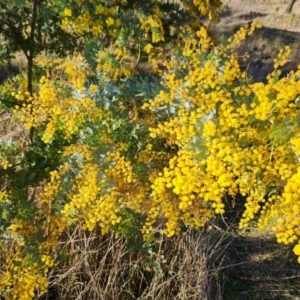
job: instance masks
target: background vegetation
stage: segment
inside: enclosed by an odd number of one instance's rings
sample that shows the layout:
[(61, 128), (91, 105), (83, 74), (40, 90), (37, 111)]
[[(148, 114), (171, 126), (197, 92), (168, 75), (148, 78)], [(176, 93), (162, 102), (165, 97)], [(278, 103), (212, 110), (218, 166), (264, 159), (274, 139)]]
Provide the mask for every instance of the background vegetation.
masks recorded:
[[(5, 81), (0, 90), (1, 113), (7, 120), (1, 133), (0, 148), (0, 238), (1, 264), (0, 283), (1, 297), (6, 299), (239, 299), (254, 298), (256, 293), (262, 299), (295, 299), (299, 269), (292, 264), (296, 260), (291, 250), (300, 258), (299, 156), (300, 152), (299, 119), (300, 70), (296, 70), (283, 77), (280, 70), (286, 63), (291, 51), (288, 46), (281, 49), (274, 61), (274, 68), (264, 81), (254, 80), (241, 69), (239, 62), (248, 58), (247, 53), (238, 55), (237, 48), (261, 26), (255, 21), (242, 27), (232, 36), (215, 42), (208, 33), (208, 22), (217, 21), (222, 7), (219, 1), (83, 1), (79, 0), (25, 1), (0, 1), (0, 32), (3, 38), (1, 60), (5, 63), (19, 49), (26, 58), (27, 69)], [(264, 273), (259, 263), (270, 264), (278, 256), (286, 256), (279, 275), (285, 274), (283, 288), (274, 289), (274, 285), (282, 283), (271, 269)], [(284, 246), (265, 253), (257, 230), (266, 232)], [(238, 268), (247, 260), (255, 260), (246, 270)], [(22, 131), (23, 138), (12, 138), (11, 131)], [(247, 233), (252, 246), (247, 245), (240, 232)], [(254, 292), (246, 290), (249, 282), (256, 282)], [(261, 288), (267, 284), (271, 286), (268, 290)], [(246, 282), (241, 292), (240, 284)]]

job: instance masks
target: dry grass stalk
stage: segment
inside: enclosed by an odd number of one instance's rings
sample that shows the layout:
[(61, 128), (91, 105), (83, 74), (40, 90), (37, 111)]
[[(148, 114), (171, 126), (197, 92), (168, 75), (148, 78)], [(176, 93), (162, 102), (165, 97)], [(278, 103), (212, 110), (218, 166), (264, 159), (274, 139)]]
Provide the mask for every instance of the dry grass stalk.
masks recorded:
[(45, 299), (72, 299), (81, 300), (85, 299), (98, 300), (118, 299), (122, 300), (133, 299), (145, 300), (156, 299), (174, 299), (215, 300), (222, 299), (222, 288), (218, 272), (223, 267), (223, 257), (226, 249), (232, 240), (226, 232), (220, 232), (213, 229), (209, 230), (195, 231), (190, 230), (170, 240), (159, 234), (151, 248), (144, 248), (136, 251), (128, 250), (125, 237), (116, 237), (112, 235), (100, 236), (97, 231), (90, 233), (84, 231), (79, 224), (75, 229), (66, 232), (59, 251), (68, 255), (69, 259), (59, 270), (53, 271), (49, 274), (49, 278), (52, 290)]

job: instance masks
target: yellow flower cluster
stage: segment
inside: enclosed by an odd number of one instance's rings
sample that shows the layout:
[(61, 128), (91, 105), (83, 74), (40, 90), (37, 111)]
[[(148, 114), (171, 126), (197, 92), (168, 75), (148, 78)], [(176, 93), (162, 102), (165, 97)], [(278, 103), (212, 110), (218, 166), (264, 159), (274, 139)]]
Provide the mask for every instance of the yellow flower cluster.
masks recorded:
[[(264, 228), (268, 223), (276, 221), (276, 225), (271, 229), (276, 233), (277, 241), (280, 243), (289, 244), (298, 241), (299, 245), (300, 228), (300, 191), (299, 187), (300, 179), (300, 167), (297, 167), (296, 171), (287, 181), (287, 182), (283, 188), (283, 192), (279, 197), (279, 195), (272, 198), (266, 204), (265, 210), (262, 216), (259, 225)], [(300, 247), (295, 245), (294, 251), (296, 255), (300, 256), (297, 250)], [(300, 263), (300, 259), (298, 258), (298, 259)]]
[(73, 59), (66, 59), (64, 62), (60, 60), (57, 61), (61, 63), (58, 65), (56, 65), (56, 71), (63, 70), (68, 77), (67, 78), (68, 82), (72, 84), (73, 88), (77, 89), (81, 91), (84, 89), (84, 85), (86, 82), (87, 75), (87, 71), (88, 67), (82, 55), (80, 54), (74, 54), (72, 58)]
[[(199, 39), (199, 40), (196, 41), (199, 43), (201, 51), (207, 51), (213, 44), (212, 40), (209, 36), (207, 29), (207, 27), (201, 26), (200, 30), (197, 31), (196, 34)], [(199, 49), (198, 47), (197, 51)]]
[[(158, 56), (156, 44), (165, 41), (166, 32), (164, 7), (162, 1), (151, 1), (144, 6), (139, 3), (132, 3), (133, 9), (135, 13), (131, 15), (131, 26), (124, 25), (128, 17), (127, 13), (128, 7), (127, 1), (108, 1), (99, 0), (97, 1), (88, 1), (84, 2), (80, 1), (74, 7), (65, 9), (61, 26), (63, 30), (75, 35), (80, 35), (82, 39), (87, 39), (92, 35), (95, 40), (103, 39), (108, 39), (110, 43), (109, 50), (115, 53), (118, 59), (121, 59), (120, 52), (122, 53), (122, 64), (119, 63), (123, 70), (119, 72), (119, 76), (126, 75), (126, 69), (135, 69), (141, 57), (141, 46), (144, 51), (149, 61), (153, 66), (152, 72), (161, 73), (156, 64)], [(210, 19), (218, 20), (221, 6), (221, 1), (217, 0), (195, 0), (193, 1), (180, 1), (183, 9), (189, 14), (190, 18), (186, 27), (191, 30), (201, 25), (198, 13), (209, 16)], [(113, 68), (109, 63), (101, 62), (98, 68), (102, 70), (108, 69), (109, 74)], [(136, 58), (133, 54), (132, 49), (138, 49), (139, 52), (137, 61), (133, 62)], [(113, 66), (115, 72), (121, 67)], [(208, 48), (208, 43), (202, 46)], [(126, 56), (131, 57), (128, 61)], [(112, 73), (109, 78), (113, 78)], [(116, 74), (114, 78), (119, 77)], [(135, 28), (139, 28), (137, 32)], [(209, 39), (203, 39), (202, 41)], [(112, 37), (113, 39), (107, 38)]]
[(138, 154), (137, 161), (139, 163), (147, 163), (145, 164), (153, 163), (151, 164), (157, 163), (160, 165), (165, 165), (169, 160), (172, 156), (169, 153), (161, 151), (154, 151), (153, 146), (152, 144), (147, 144), (145, 150), (141, 150)]
[[(52, 175), (51, 181), (40, 196), (39, 203), (39, 209), (35, 216), (36, 224), (32, 224), (28, 221), (14, 220), (7, 230), (7, 234), (13, 239), (14, 243), (5, 240), (4, 244), (6, 251), (1, 250), (2, 256), (2, 265), (6, 267), (1, 269), (0, 284), (1, 291), (5, 293), (7, 299), (21, 299), (28, 300), (33, 299), (36, 294), (42, 295), (47, 292), (48, 282), (47, 277), (49, 268), (54, 266), (55, 262), (53, 254), (57, 248), (60, 236), (67, 226), (66, 220), (60, 216), (53, 214), (51, 205), (58, 190), (58, 177), (55, 171)], [(37, 263), (36, 253), (30, 253), (24, 256), (24, 247), (29, 246), (24, 243), (42, 232), (45, 239), (39, 243), (38, 249), (41, 259), (41, 263)], [(0, 249), (3, 245), (0, 242)], [(39, 220), (43, 220), (41, 223)]]
[(257, 28), (261, 28), (262, 27), (255, 19), (251, 24), (251, 25), (248, 24), (238, 30), (236, 34), (235, 34), (231, 37), (228, 40), (229, 46), (228, 44), (227, 49), (232, 49), (238, 47), (242, 41), (246, 39), (246, 37), (252, 35)]
[[(128, 208), (147, 216), (142, 232), (145, 238), (149, 236), (159, 220), (163, 219), (166, 236), (172, 236), (180, 231), (181, 222), (195, 228), (201, 228), (216, 214), (223, 214), (225, 210), (224, 198), (227, 194), (234, 199), (238, 193), (245, 197), (245, 209), (239, 227), (244, 230), (258, 214), (258, 227), (262, 229), (275, 222), (273, 229), (279, 242), (287, 244), (298, 242), (293, 251), (300, 257), (300, 217), (299, 186), (300, 178), (299, 155), (300, 150), (298, 113), (300, 104), (297, 98), (300, 93), (299, 69), (287, 78), (279, 79), (277, 67), (285, 62), (290, 49), (281, 50), (275, 64), (275, 72), (270, 75), (267, 83), (252, 83), (240, 69), (237, 54), (232, 50), (259, 25), (254, 22), (251, 26), (242, 28), (228, 43), (214, 48), (205, 27), (199, 29), (195, 35), (181, 34), (181, 51), (165, 64), (167, 70), (160, 83), (165, 87), (156, 96), (140, 107), (134, 99), (120, 105), (120, 112), (126, 108), (131, 112), (127, 115), (132, 124), (143, 126), (149, 136), (142, 135), (134, 158), (125, 155), (130, 147), (123, 139), (115, 141), (111, 138), (110, 115), (97, 107), (93, 98), (99, 97), (98, 86), (87, 84), (89, 72), (83, 57), (79, 55), (67, 60), (46, 61), (52, 70), (51, 75), (43, 77), (34, 97), (22, 92), (15, 96), (24, 104), (16, 109), (28, 128), (44, 126), (43, 141), (49, 143), (57, 130), (62, 131), (66, 139), (70, 140), (86, 122), (96, 123), (104, 118), (108, 129), (99, 133), (101, 145), (106, 144), (113, 150), (99, 156), (96, 147), (83, 144), (80, 138), (72, 144), (64, 147), (61, 157), (69, 162), (60, 166), (60, 170), (51, 172), (50, 179), (39, 198), (40, 212), (46, 219), (38, 229), (29, 224), (16, 220), (9, 229), (20, 241), (18, 247), (22, 247), (23, 238), (33, 235), (38, 230), (45, 232), (45, 240), (39, 247), (43, 268), (34, 271), (40, 274), (55, 265), (54, 255), (60, 235), (67, 226), (82, 221), (85, 229), (93, 230), (98, 224), (103, 234), (113, 230), (122, 220), (122, 212)], [(95, 5), (95, 11), (102, 23), (96, 24), (87, 11), (71, 21), (74, 12), (68, 9), (63, 13), (68, 19), (68, 25), (79, 32), (91, 32), (95, 35), (107, 27), (112, 36), (118, 23), (116, 7), (105, 8), (99, 0)], [(97, 70), (107, 75), (106, 80), (114, 81), (132, 74), (128, 67), (131, 59), (126, 49), (115, 47), (111, 52), (100, 49)], [(143, 30), (151, 36), (152, 44), (164, 39), (160, 6), (156, 5), (151, 16), (138, 15)], [(35, 288), (45, 289), (44, 281), (45, 275), (41, 275), (39, 286), (33, 284), (30, 269), (24, 268), (21, 279), (30, 297)], [(209, 2), (218, 7), (217, 1), (184, 1), (207, 14)], [(0, 285), (7, 290), (14, 280), (8, 270), (1, 278)], [(64, 208), (53, 215), (55, 200), (59, 197), (64, 198)], [(148, 42), (143, 50), (151, 57), (156, 50)], [(65, 178), (68, 174), (71, 188), (66, 190)], [(78, 22), (82, 22), (81, 30), (77, 28)], [(70, 166), (76, 157), (76, 166)], [(7, 269), (11, 262), (7, 259)]]
[(155, 6), (152, 10), (150, 15), (146, 16), (142, 14), (139, 18), (140, 25), (142, 30), (147, 34), (151, 31), (151, 39), (152, 43), (157, 43), (161, 41), (164, 41), (164, 36), (165, 34), (163, 26), (162, 19), (164, 17), (163, 13), (159, 7), (160, 6)]
[(91, 161), (93, 158), (93, 150), (95, 150), (95, 148), (93, 147), (89, 147), (88, 145), (82, 144), (73, 144), (65, 147), (63, 152), (63, 156), (71, 156), (75, 154), (78, 154), (80, 158), (86, 161)]
[(293, 137), (293, 139), (292, 137), (290, 141), (292, 146), (292, 147), (298, 158), (299, 163), (300, 162), (299, 158), (300, 152), (300, 138), (298, 137)]
[(293, 251), (298, 257), (298, 263), (300, 263), (300, 245), (298, 242), (298, 244), (294, 246)]
[[(44, 264), (48, 266), (52, 266), (54, 262), (51, 258), (51, 251), (56, 250), (56, 242), (63, 231), (68, 225), (83, 221), (83, 227), (89, 230), (93, 230), (98, 223), (103, 234), (109, 232), (113, 226), (121, 222), (121, 218), (118, 213), (120, 203), (125, 202), (129, 196), (123, 197), (123, 193), (131, 190), (127, 187), (126, 189), (122, 183), (122, 176), (116, 177), (111, 174), (116, 174), (111, 168), (106, 170), (115, 180), (119, 180), (119, 184), (116, 186), (111, 182), (112, 178), (107, 178), (106, 174), (100, 170), (99, 165), (91, 162), (93, 155), (93, 148), (78, 144), (65, 147), (63, 154), (66, 157), (72, 157), (75, 153), (82, 159), (77, 161), (80, 170), (72, 182), (72, 187), (70, 191), (63, 191), (67, 192), (65, 199), (66, 203), (63, 208), (59, 213), (61, 214), (59, 219), (51, 215), (51, 208), (54, 200), (63, 188), (63, 184), (62, 177), (70, 172), (71, 169), (68, 163), (60, 166), (60, 171), (52, 171), (51, 178), (40, 197), (39, 202), (45, 215), (49, 217), (48, 227), (44, 229), (48, 234), (45, 246), (41, 245), (40, 250)], [(134, 198), (136, 202), (141, 202), (142, 197), (138, 197), (137, 193)], [(129, 184), (130, 178), (128, 177), (125, 184)], [(131, 185), (135, 184), (133, 179)]]
[(99, 89), (97, 85), (93, 84), (91, 84), (89, 88), (89, 92), (92, 93), (97, 93)]
[(98, 220), (91, 217), (91, 214), (93, 214), (93, 209), (101, 191), (101, 189), (98, 185), (99, 168), (96, 164), (88, 163), (82, 167), (82, 169), (76, 177), (72, 190), (68, 195), (69, 200), (62, 211), (62, 214), (67, 218), (73, 222), (78, 220), (78, 216), (85, 221), (85, 223), (88, 229), (92, 230)]
[[(118, 7), (116, 6), (106, 7), (101, 4), (90, 2), (89, 5), (93, 5), (94, 10), (91, 12), (87, 10), (82, 10), (81, 13), (77, 16), (73, 13), (71, 9), (67, 8), (64, 11), (64, 18), (62, 22), (61, 28), (66, 31), (70, 33), (76, 33), (82, 35), (89, 33), (96, 37), (103, 36), (107, 31), (110, 35), (116, 36), (117, 30), (121, 26), (121, 22), (117, 15)], [(76, 7), (73, 9), (76, 10)]]
[[(215, 58), (211, 52), (209, 60), (201, 61), (199, 54), (205, 52), (194, 37), (189, 41), (184, 43), (183, 58), (184, 63), (171, 62), (166, 64), (171, 72), (165, 76), (164, 83), (167, 87), (153, 99), (143, 105), (143, 109), (156, 113), (163, 106), (178, 107), (176, 114), (165, 121), (153, 122), (149, 129), (151, 138), (161, 138), (181, 149), (177, 154), (176, 160), (170, 160), (170, 166), (153, 178), (152, 193), (153, 203), (143, 234), (148, 234), (160, 214), (166, 217), (166, 232), (169, 236), (177, 233), (179, 229), (179, 222), (184, 220), (185, 223), (197, 227), (196, 223), (184, 215), (185, 210), (193, 210), (196, 204), (214, 209), (216, 213), (224, 213), (223, 197), (226, 193), (234, 198), (239, 193), (246, 197), (245, 209), (239, 228), (246, 228), (255, 215), (259, 215), (258, 226), (262, 229), (278, 218), (278, 227), (273, 228), (277, 233), (279, 242), (292, 243), (298, 239), (300, 232), (297, 226), (299, 198), (296, 194), (299, 180), (297, 170), (300, 149), (298, 116), (299, 104), (297, 98), (300, 93), (299, 70), (291, 73), (288, 78), (276, 79), (277, 72), (270, 74), (267, 84), (246, 82), (237, 87), (235, 81), (243, 82), (245, 74), (241, 72), (236, 54), (228, 50), (237, 45), (248, 35), (252, 34), (254, 29), (260, 27), (255, 21), (250, 27), (243, 28), (232, 38), (228, 40), (229, 44), (218, 46)], [(286, 48), (281, 51), (275, 63), (284, 63), (290, 50)], [(186, 151), (194, 148), (195, 153), (183, 163), (178, 162)], [(198, 38), (205, 39), (205, 29), (198, 31)], [(220, 53), (226, 58), (225, 64), (221, 65), (219, 57)], [(185, 70), (187, 74), (182, 82), (182, 76), (176, 75)], [(191, 216), (196, 216), (194, 209)], [(189, 174), (186, 178), (181, 174)], [(189, 166), (198, 166), (194, 169)]]
[[(125, 160), (125, 157), (118, 152), (108, 152), (106, 155), (111, 163), (109, 167), (105, 171), (107, 178), (115, 184), (114, 189), (113, 189), (116, 199), (119, 208), (129, 208), (139, 213), (147, 213), (149, 208), (148, 193), (150, 186), (149, 182), (145, 180), (141, 180), (138, 176), (133, 170), (133, 168), (130, 162)], [(144, 156), (141, 154), (140, 159)]]
[[(56, 131), (63, 131), (65, 139), (69, 140), (73, 134), (77, 133), (81, 125), (88, 119), (96, 121), (100, 119), (102, 115), (102, 110), (96, 108), (95, 100), (88, 98), (84, 95), (87, 72), (85, 63), (79, 54), (72, 60), (66, 59), (66, 61), (57, 60), (54, 64), (54, 73), (63, 69), (66, 75), (66, 85), (71, 87), (81, 94), (80, 97), (74, 97), (62, 94), (63, 86), (58, 86), (56, 80), (50, 80), (43, 76), (38, 92), (32, 97), (27, 98), (27, 93), (15, 95), (16, 98), (25, 102), (22, 107), (16, 106), (15, 111), (23, 122), (26, 128), (38, 127), (46, 123), (46, 127), (42, 137), (42, 139), (45, 143), (49, 143), (53, 137)], [(61, 63), (58, 67), (55, 63)], [(95, 87), (92, 87), (95, 93)]]
[(0, 203), (2, 203), (7, 200), (8, 196), (7, 192), (3, 191), (0, 191)]
[[(47, 292), (48, 283), (47, 280), (47, 274), (42, 272), (41, 271), (37, 263), (31, 263), (28, 256), (24, 257), (18, 256), (21, 253), (17, 253), (6, 262), (6, 266), (7, 270), (2, 269), (2, 273), (0, 279), (0, 286), (1, 292), (4, 292), (6, 296), (6, 299), (31, 300), (35, 297), (37, 291), (41, 295)], [(11, 273), (10, 268), (12, 271)]]
[(193, 12), (198, 11), (203, 15), (207, 15), (210, 19), (215, 20), (219, 20), (219, 16), (221, 5), (222, 7), (222, 2), (218, 0), (195, 0), (191, 1), (182, 1), (182, 5), (188, 10)]
[(137, 181), (136, 177), (132, 171), (132, 167), (130, 162), (129, 161), (125, 161), (125, 159), (120, 153), (116, 152), (108, 152), (107, 154), (107, 158), (116, 164), (109, 167), (106, 173), (109, 178), (115, 182), (121, 184), (126, 183), (130, 183), (128, 184), (134, 183)]
[(8, 161), (7, 158), (3, 157), (0, 153), (0, 168), (1, 168), (5, 170), (13, 166), (13, 164)]
[[(209, 192), (209, 186), (205, 185), (208, 179), (195, 158), (193, 152), (181, 150), (175, 158), (170, 159), (169, 166), (164, 168), (163, 172), (159, 172), (152, 180), (151, 205), (147, 220), (143, 228), (143, 233), (146, 237), (151, 233), (151, 229), (160, 215), (166, 218), (166, 225), (165, 234), (170, 237), (179, 232), (180, 228), (180, 221), (195, 228), (199, 228), (205, 225), (206, 221), (214, 215), (210, 203), (200, 200), (201, 193)], [(217, 209), (223, 209), (223, 204), (217, 204), (219, 199), (217, 194), (214, 199), (207, 200), (216, 200), (213, 206)]]
[(291, 50), (287, 45), (284, 49), (280, 49), (278, 56), (274, 60), (274, 69), (277, 70), (280, 66), (284, 66), (287, 62), (287, 58), (289, 57), (291, 53)]
[[(99, 51), (98, 55), (98, 59), (97, 70), (101, 72), (107, 76), (108, 80), (116, 81), (121, 78), (128, 78), (132, 73), (132, 66), (130, 66), (130, 62), (129, 58), (124, 51), (124, 54), (121, 49), (117, 50), (119, 51), (116, 50), (116, 56), (108, 51), (103, 50)], [(120, 56), (120, 52), (117, 52), (121, 51), (122, 56), (123, 57), (118, 59), (118, 56)]]
[(64, 16), (69, 17), (73, 16), (72, 15), (72, 10), (68, 8), (67, 7), (64, 11)]
[(179, 146), (185, 145), (191, 138), (191, 137), (195, 136), (195, 125), (197, 121), (197, 114), (194, 112), (188, 112), (182, 109), (180, 109), (178, 113), (178, 117), (171, 120), (162, 124), (158, 124), (158, 128), (149, 128), (150, 132), (150, 137), (154, 138), (158, 136), (167, 139), (168, 144), (176, 144)]

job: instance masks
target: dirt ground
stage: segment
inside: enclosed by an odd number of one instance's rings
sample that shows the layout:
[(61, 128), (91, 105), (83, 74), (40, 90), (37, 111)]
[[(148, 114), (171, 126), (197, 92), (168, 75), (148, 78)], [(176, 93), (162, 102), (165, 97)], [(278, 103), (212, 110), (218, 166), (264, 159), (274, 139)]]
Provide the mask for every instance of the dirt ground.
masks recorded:
[(290, 31), (295, 32), (300, 32), (300, 1), (296, 0), (292, 8), (290, 14), (286, 11), (290, 3), (290, 0), (223, 0), (223, 11), (221, 24), (223, 24), (226, 26), (237, 23), (242, 22), (246, 23), (254, 19), (258, 20), (263, 26), (269, 27), (275, 29)]
[(292, 49), (292, 53), (286, 66), (282, 69), (283, 74), (287, 74), (291, 69), (296, 69), (300, 62), (300, 0), (296, 0), (290, 13), (286, 11), (291, 0), (224, 0), (223, 5), (223, 11), (221, 15), (221, 21), (217, 24), (210, 24), (210, 31), (217, 41), (222, 35), (229, 36), (236, 31), (242, 26), (254, 20), (256, 20), (264, 26), (260, 29), (256, 30), (255, 34), (244, 42), (238, 50), (242, 54), (246, 52), (250, 53), (250, 59), (246, 62), (241, 62), (243, 68), (248, 70), (248, 73), (253, 77), (254, 81), (265, 81), (266, 75), (273, 71), (273, 60), (277, 55), (278, 51), (285, 46), (289, 45)]

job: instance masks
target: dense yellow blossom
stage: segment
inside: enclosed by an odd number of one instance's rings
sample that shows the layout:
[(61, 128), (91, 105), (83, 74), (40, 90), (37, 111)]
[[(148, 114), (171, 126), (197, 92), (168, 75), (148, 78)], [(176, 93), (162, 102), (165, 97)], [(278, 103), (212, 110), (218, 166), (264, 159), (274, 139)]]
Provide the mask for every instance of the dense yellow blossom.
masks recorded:
[(72, 10), (68, 8), (67, 7), (64, 11), (64, 15), (67, 17), (71, 17), (72, 15)]
[[(180, 221), (195, 227), (202, 227), (208, 218), (225, 211), (223, 199), (226, 194), (234, 197), (239, 193), (246, 198), (245, 210), (240, 224), (240, 228), (246, 228), (248, 224), (259, 212), (263, 212), (259, 221), (260, 228), (266, 226), (273, 215), (266, 212), (287, 199), (297, 199), (286, 192), (281, 194), (276, 192), (269, 200), (267, 196), (275, 186), (279, 190), (288, 187), (296, 171), (299, 150), (298, 135), (295, 125), (290, 128), (289, 135), (279, 134), (286, 118), (296, 118), (298, 105), (294, 100), (300, 92), (299, 82), (297, 78), (299, 71), (292, 73), (290, 79), (273, 80), (269, 79), (267, 83), (252, 83), (236, 86), (235, 81), (244, 81), (245, 75), (240, 69), (237, 54), (230, 50), (235, 47), (259, 25), (254, 22), (250, 27), (246, 26), (228, 41), (227, 45), (220, 45), (210, 55), (210, 59), (202, 61), (199, 55), (205, 53), (213, 46), (205, 27), (198, 30), (196, 36), (186, 38), (182, 34), (184, 65), (180, 64), (174, 60), (164, 63), (169, 70), (164, 79), (165, 89), (160, 91), (156, 97), (143, 104), (142, 110), (152, 116), (147, 123), (151, 139), (163, 139), (168, 147), (179, 147), (175, 156), (154, 150), (151, 145), (136, 155), (139, 163), (159, 161), (163, 162), (163, 166), (156, 166), (148, 175), (148, 181), (142, 182), (138, 175), (133, 172), (132, 165), (118, 152), (108, 152), (107, 157), (113, 164), (101, 171), (92, 161), (93, 157), (92, 152), (86, 152), (82, 146), (74, 145), (65, 149), (65, 156), (78, 152), (89, 164), (85, 164), (74, 183), (73, 190), (68, 196), (69, 200), (63, 212), (66, 217), (76, 221), (81, 215), (90, 230), (99, 221), (105, 233), (111, 224), (115, 224), (119, 221), (118, 210), (120, 203), (139, 212), (148, 213), (148, 218), (143, 231), (146, 237), (159, 216), (166, 217), (166, 234), (170, 236), (178, 232)], [(58, 87), (46, 78), (42, 81), (38, 99), (48, 114), (32, 111), (29, 125), (38, 124), (37, 116), (41, 119), (40, 123), (48, 119), (44, 137), (45, 142), (49, 141), (57, 129), (57, 116), (65, 122), (64, 128), (67, 138), (75, 133), (82, 113), (82, 121), (88, 116), (93, 120), (97, 110), (92, 100), (84, 97), (58, 99)], [(62, 63), (60, 68), (65, 70), (67, 83), (82, 93), (87, 89), (91, 93), (98, 93), (98, 86), (85, 87), (87, 72), (82, 58), (78, 55), (75, 60), (70, 60)], [(124, 67), (116, 71), (117, 61), (106, 50), (100, 50), (98, 70), (107, 73), (109, 78), (115, 81), (122, 77), (128, 77), (131, 73)], [(175, 107), (175, 114), (161, 121), (155, 121), (155, 116), (158, 110), (163, 106)], [(102, 140), (114, 144), (119, 151), (125, 151), (128, 147), (120, 142), (115, 143), (106, 133), (101, 133)], [(139, 109), (135, 103), (129, 117), (135, 124), (139, 124)], [(278, 61), (284, 61), (289, 52), (288, 48), (279, 53)], [(103, 188), (110, 182), (114, 182), (109, 195), (105, 195)], [(159, 24), (150, 19), (143, 25), (148, 29)], [(103, 207), (103, 203), (113, 211), (100, 212), (98, 207)], [(220, 64), (219, 56), (220, 52), (226, 59), (224, 65)], [(180, 76), (171, 70), (185, 71), (186, 76)], [(122, 51), (117, 49), (117, 57), (124, 57)], [(157, 19), (162, 18), (157, 7), (156, 12)], [(97, 12), (104, 13), (100, 5)], [(260, 122), (265, 122), (263, 126), (263, 136)], [(103, 182), (99, 183), (99, 175)], [(275, 73), (269, 78), (275, 78)]]
[[(155, 111), (166, 105), (179, 105), (178, 113), (167, 121), (157, 123), (155, 127), (150, 127), (150, 136), (154, 138), (161, 137), (182, 149), (178, 154), (178, 160), (185, 149), (194, 148), (199, 152), (192, 161), (199, 166), (187, 178), (181, 179), (181, 173), (187, 171), (190, 162), (167, 168), (153, 183), (153, 200), (155, 204), (149, 215), (144, 232), (148, 232), (158, 215), (158, 211), (163, 212), (167, 219), (167, 234), (171, 235), (177, 233), (179, 220), (184, 220), (188, 224), (195, 224), (179, 211), (193, 208), (196, 200), (208, 209), (207, 203), (218, 213), (224, 213), (223, 196), (228, 194), (234, 197), (239, 193), (246, 198), (245, 209), (239, 228), (247, 228), (249, 222), (259, 213), (258, 228), (264, 228), (278, 218), (283, 222), (275, 228), (279, 242), (292, 243), (298, 239), (300, 230), (296, 228), (299, 197), (289, 190), (297, 192), (299, 182), (297, 170), (299, 147), (298, 112), (299, 101), (294, 101), (300, 92), (296, 72), (292, 72), (289, 78), (275, 80), (276, 72), (271, 73), (267, 83), (250, 83), (235, 87), (234, 82), (244, 80), (245, 74), (241, 72), (235, 53), (226, 51), (236, 46), (259, 25), (255, 22), (249, 27), (244, 27), (233, 37), (228, 40), (228, 45), (219, 45), (215, 57), (211, 52), (209, 61), (202, 62), (197, 54), (201, 45), (192, 37), (183, 53), (186, 60), (183, 68), (189, 70), (183, 83), (175, 71), (166, 75), (165, 83), (167, 88), (143, 106), (145, 110)], [(275, 64), (279, 61), (283, 65), (290, 50), (286, 48), (280, 52)], [(172, 61), (166, 64), (170, 70), (182, 70), (182, 66)], [(219, 53), (227, 57), (225, 67), (220, 68)], [(198, 39), (205, 39), (206, 35), (204, 29), (198, 32)], [(186, 194), (193, 193), (193, 202)], [(290, 127), (285, 127), (289, 118)], [(294, 227), (289, 223), (294, 220)], [(170, 175), (176, 171), (176, 176)], [(188, 189), (184, 184), (188, 182)]]
[[(76, 55), (73, 60), (67, 59), (64, 62), (59, 59), (53, 65), (53, 72), (59, 72), (64, 69), (66, 77), (64, 81), (60, 87), (56, 82), (45, 77), (42, 78), (38, 92), (28, 99), (28, 95), (19, 93), (14, 97), (24, 102), (23, 107), (17, 106), (15, 110), (24, 124), (26, 128), (37, 127), (47, 122), (42, 138), (45, 143), (49, 143), (57, 131), (63, 131), (65, 139), (69, 140), (74, 134), (78, 132), (81, 125), (88, 119), (96, 121), (102, 118), (102, 110), (96, 108), (95, 101), (85, 96), (86, 87), (84, 85), (86, 81), (87, 71), (87, 67), (80, 55)], [(64, 96), (61, 92), (64, 84), (72, 86), (81, 95), (78, 99), (72, 95)], [(88, 89), (90, 93), (94, 93), (98, 90), (91, 85)], [(44, 61), (40, 59), (41, 63)]]
[[(239, 195), (244, 197), (244, 209), (239, 229), (245, 229), (256, 216), (260, 230), (271, 225), (279, 243), (294, 244), (294, 253), (300, 257), (300, 173), (299, 160), (300, 150), (299, 121), (300, 69), (291, 73), (288, 78), (279, 79), (279, 67), (286, 62), (290, 49), (284, 48), (275, 60), (274, 71), (270, 74), (266, 83), (252, 83), (241, 69), (234, 49), (259, 26), (256, 22), (242, 28), (223, 45), (215, 46), (208, 35), (206, 25), (193, 32), (193, 24), (180, 29), (180, 46), (163, 65), (166, 69), (160, 79), (160, 90), (150, 99), (142, 99), (146, 93), (138, 91), (124, 97), (125, 83), (135, 84), (136, 61), (132, 60), (132, 52), (145, 52), (148, 60), (153, 63), (153, 70), (157, 69), (162, 52), (155, 44), (164, 41), (166, 33), (163, 24), (164, 15), (159, 4), (151, 6), (150, 13), (137, 12), (136, 16), (145, 40), (129, 50), (119, 34), (122, 26), (115, 1), (105, 7), (102, 1), (88, 1), (95, 9), (96, 19), (89, 10), (82, 9), (79, 16), (75, 10), (65, 9), (62, 27), (66, 31), (83, 35), (90, 34), (98, 39), (108, 34), (117, 42), (107, 48), (99, 47), (94, 58), (95, 70), (92, 70), (82, 55), (77, 53), (65, 59), (38, 58), (37, 63), (48, 68), (35, 87), (33, 96), (26, 92), (21, 82), (19, 92), (12, 95), (21, 103), (14, 109), (27, 128), (37, 128), (44, 144), (51, 144), (60, 133), (59, 167), (49, 172), (48, 180), (37, 200), (38, 212), (34, 219), (38, 226), (27, 220), (13, 220), (7, 230), (16, 243), (13, 249), (14, 256), (5, 258), (5, 268), (0, 277), (0, 287), (13, 299), (33, 299), (35, 291), (46, 292), (48, 270), (56, 266), (55, 254), (62, 233), (70, 226), (80, 223), (90, 232), (98, 225), (102, 234), (115, 230), (122, 222), (127, 208), (146, 217), (141, 229), (145, 240), (154, 231), (158, 221), (162, 222), (165, 235), (170, 237), (180, 232), (181, 223), (194, 228), (201, 228), (216, 215), (225, 213), (225, 197), (234, 199)], [(32, 257), (22, 255), (25, 241), (42, 232), (44, 238), (38, 246), (39, 264), (32, 263)], [(190, 10), (195, 8), (212, 18), (216, 18), (216, 11), (210, 9), (211, 1), (183, 1)], [(0, 167), (5, 170), (13, 165), (4, 156), (0, 156)], [(0, 202), (9, 201), (9, 193), (0, 192)], [(106, 86), (111, 86), (116, 89), (107, 97)], [(90, 136), (83, 131), (92, 126)], [(115, 88), (120, 83), (120, 89)]]

